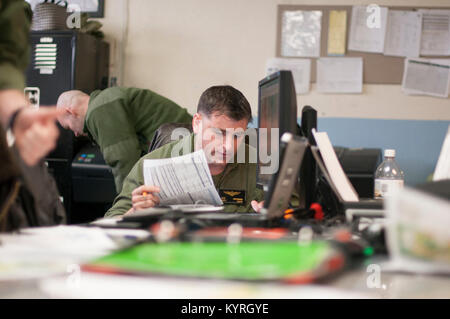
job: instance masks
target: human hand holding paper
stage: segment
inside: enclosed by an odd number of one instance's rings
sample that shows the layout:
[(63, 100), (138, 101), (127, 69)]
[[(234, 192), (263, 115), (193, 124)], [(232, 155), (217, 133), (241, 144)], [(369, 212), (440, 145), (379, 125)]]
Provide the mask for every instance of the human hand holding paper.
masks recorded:
[(202, 150), (182, 156), (164, 159), (144, 160), (144, 179), (146, 185), (154, 185), (159, 187), (160, 191), (157, 195), (161, 205), (194, 204), (198, 204), (223, 205), (219, 195), (216, 190), (210, 173), (204, 152)]

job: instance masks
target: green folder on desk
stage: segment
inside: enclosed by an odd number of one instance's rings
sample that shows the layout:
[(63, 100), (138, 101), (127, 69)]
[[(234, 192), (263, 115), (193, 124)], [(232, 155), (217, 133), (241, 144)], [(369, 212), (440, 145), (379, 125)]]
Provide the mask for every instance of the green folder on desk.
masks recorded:
[(176, 276), (200, 278), (208, 278), (257, 281), (276, 280), (294, 283), (309, 283), (341, 270), (344, 265), (344, 255), (325, 241), (314, 241), (310, 243), (300, 245), (296, 242), (242, 242), (238, 244), (230, 244), (218, 242), (196, 243), (189, 242), (151, 243), (144, 243), (109, 255), (83, 266), (83, 270), (96, 272), (126, 274)]

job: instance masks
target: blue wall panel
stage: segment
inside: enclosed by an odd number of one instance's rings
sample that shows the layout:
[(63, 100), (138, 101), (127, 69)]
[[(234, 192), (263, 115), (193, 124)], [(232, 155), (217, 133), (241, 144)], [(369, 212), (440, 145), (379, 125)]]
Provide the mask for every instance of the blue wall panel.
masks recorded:
[(382, 150), (390, 148), (395, 149), (397, 153), (396, 159), (400, 167), (405, 172), (405, 183), (409, 185), (413, 185), (427, 181), (428, 176), (433, 173), (439, 156), (440, 152), (450, 121), (395, 120), (368, 119), (348, 118), (318, 118), (318, 130), (327, 132), (333, 144), (337, 146), (356, 147), (371, 147), (381, 148)]
[[(373, 119), (349, 118), (318, 118), (318, 130), (327, 132), (333, 145), (355, 148), (380, 148), (383, 150), (390, 148), (395, 149), (397, 153), (396, 159), (400, 167), (405, 172), (405, 184), (410, 185), (426, 182), (429, 175), (433, 173), (439, 156), (440, 152), (450, 121), (403, 120)], [(253, 124), (248, 126), (256, 127), (258, 122), (254, 117)]]

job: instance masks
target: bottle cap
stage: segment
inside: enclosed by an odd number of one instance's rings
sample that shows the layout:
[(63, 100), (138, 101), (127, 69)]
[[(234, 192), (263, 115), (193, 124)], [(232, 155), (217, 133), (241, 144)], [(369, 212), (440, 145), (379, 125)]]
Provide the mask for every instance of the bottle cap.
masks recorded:
[(396, 151), (393, 149), (386, 149), (384, 153), (384, 157), (395, 157), (396, 155)]

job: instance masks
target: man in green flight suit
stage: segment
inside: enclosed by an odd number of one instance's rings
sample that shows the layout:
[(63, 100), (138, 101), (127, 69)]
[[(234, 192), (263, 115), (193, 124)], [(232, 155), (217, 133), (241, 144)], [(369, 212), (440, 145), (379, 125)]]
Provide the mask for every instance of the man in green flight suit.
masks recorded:
[[(263, 191), (256, 188), (256, 163), (250, 163), (248, 155), (255, 150), (243, 142), (245, 131), (252, 117), (249, 103), (241, 92), (230, 86), (213, 86), (205, 91), (200, 98), (197, 111), (192, 120), (193, 132), (180, 140), (169, 143), (141, 158), (134, 166), (125, 180), (122, 191), (116, 198), (111, 209), (104, 215), (108, 217), (119, 216), (158, 205), (160, 201), (157, 195), (159, 188), (151, 185), (144, 185), (143, 164), (145, 159), (158, 159), (184, 155), (199, 150), (204, 150), (208, 162), (208, 166), (213, 179), (214, 185), (223, 201), (226, 212), (246, 212), (252, 209), (258, 211), (262, 208)], [(246, 154), (244, 161), (237, 160), (242, 151)]]
[(141, 156), (147, 153), (150, 142), (156, 130), (164, 123), (191, 123), (193, 117), (185, 110), (172, 101), (150, 90), (131, 88), (113, 87), (101, 91), (97, 90), (88, 95), (80, 91), (67, 91), (60, 95), (56, 107), (66, 110), (64, 114), (58, 117), (59, 122), (64, 128), (71, 129), (76, 136), (87, 135), (99, 146), (106, 162), (112, 168), (117, 192), (120, 193), (124, 179)]

